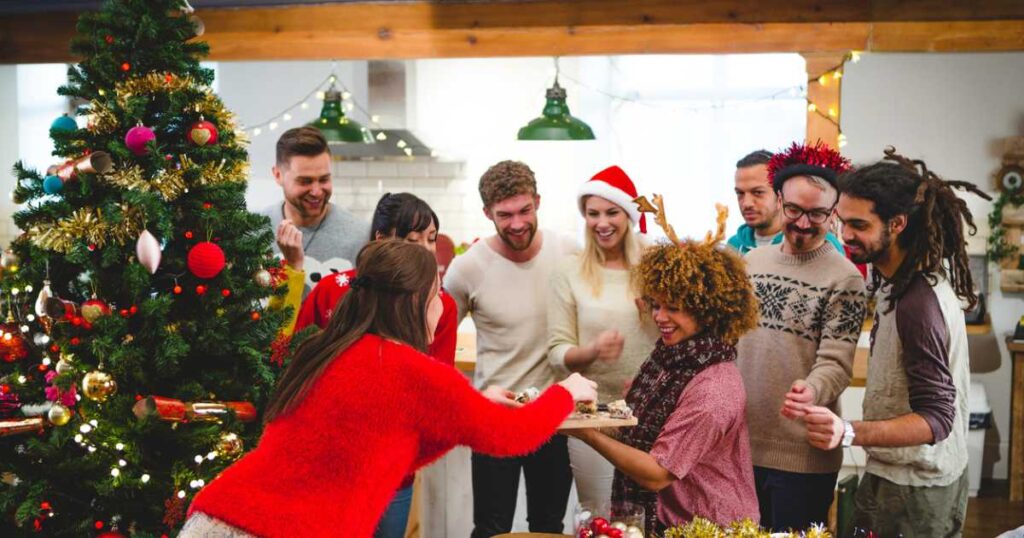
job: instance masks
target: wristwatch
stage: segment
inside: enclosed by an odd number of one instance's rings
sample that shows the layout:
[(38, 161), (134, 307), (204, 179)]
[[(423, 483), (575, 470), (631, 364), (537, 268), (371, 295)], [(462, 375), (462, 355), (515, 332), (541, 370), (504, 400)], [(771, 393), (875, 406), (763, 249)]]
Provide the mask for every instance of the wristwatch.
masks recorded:
[(855, 437), (854, 429), (850, 421), (845, 420), (843, 421), (844, 427), (844, 432), (842, 438), (841, 445), (844, 447), (849, 447), (853, 445), (853, 441)]

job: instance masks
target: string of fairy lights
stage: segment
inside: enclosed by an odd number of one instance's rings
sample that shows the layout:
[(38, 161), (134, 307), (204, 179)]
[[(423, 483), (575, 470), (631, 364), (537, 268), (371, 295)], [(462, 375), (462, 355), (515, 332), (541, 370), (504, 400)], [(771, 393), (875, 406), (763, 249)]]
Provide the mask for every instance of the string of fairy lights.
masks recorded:
[[(371, 113), (354, 98), (351, 91), (340, 81), (332, 69), (332, 73), (318, 83), (307, 93), (268, 118), (239, 130), (239, 134), (244, 134), (252, 138), (286, 127), (314, 105), (320, 103), (324, 100), (327, 88), (337, 84), (341, 89), (343, 110), (347, 114), (358, 111), (368, 119), (370, 129), (377, 132), (374, 138), (379, 142), (386, 142), (388, 138), (380, 124), (380, 116)], [(835, 105), (821, 106), (813, 101), (808, 91), (810, 85), (817, 84), (823, 87), (834, 85), (840, 86), (847, 62), (858, 63), (862, 54), (858, 51), (851, 51), (845, 55), (839, 63), (816, 76), (810, 76), (806, 84), (784, 88), (754, 100), (773, 100), (783, 97), (796, 98), (803, 97), (806, 102), (807, 111), (816, 115), (833, 125), (838, 131), (837, 144), (840, 148), (847, 144), (847, 138), (842, 132), (840, 121), (840, 111), (838, 98)], [(576, 86), (605, 96), (614, 101), (643, 105), (651, 105), (636, 98), (620, 95), (598, 88), (593, 87), (565, 73), (559, 73), (559, 77), (572, 83)], [(682, 106), (671, 106), (673, 110), (697, 111), (723, 108), (727, 106), (723, 101), (704, 105)], [(411, 150), (404, 140), (398, 139), (394, 144), (411, 156)]]

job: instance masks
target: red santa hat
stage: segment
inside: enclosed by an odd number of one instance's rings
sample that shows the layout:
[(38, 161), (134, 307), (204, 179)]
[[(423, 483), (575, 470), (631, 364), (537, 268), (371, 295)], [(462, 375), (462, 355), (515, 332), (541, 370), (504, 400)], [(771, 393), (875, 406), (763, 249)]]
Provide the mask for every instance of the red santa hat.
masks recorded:
[(627, 174), (619, 167), (613, 165), (599, 172), (581, 186), (578, 192), (578, 204), (581, 215), (584, 211), (584, 199), (588, 196), (599, 196), (621, 207), (627, 214), (634, 225), (638, 225), (641, 233), (646, 233), (646, 220), (644, 215), (638, 210), (637, 205), (632, 201), (638, 197), (637, 189)]

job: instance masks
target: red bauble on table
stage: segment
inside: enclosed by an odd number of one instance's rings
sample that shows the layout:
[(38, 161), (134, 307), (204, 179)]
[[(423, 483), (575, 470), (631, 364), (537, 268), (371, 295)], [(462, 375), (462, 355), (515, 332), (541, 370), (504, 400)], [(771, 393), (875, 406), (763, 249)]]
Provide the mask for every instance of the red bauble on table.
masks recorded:
[(189, 251), (187, 258), (187, 264), (190, 271), (199, 278), (212, 278), (221, 272), (224, 268), (226, 264), (225, 254), (221, 248), (214, 243), (206, 241), (198, 243)]
[(116, 531), (107, 531), (109, 532), (104, 532), (97, 535), (97, 538), (126, 538), (124, 534)]
[(190, 126), (187, 134), (187, 138), (190, 143), (200, 146), (213, 145), (217, 143), (218, 137), (218, 130), (214, 124), (204, 119), (201, 119)]

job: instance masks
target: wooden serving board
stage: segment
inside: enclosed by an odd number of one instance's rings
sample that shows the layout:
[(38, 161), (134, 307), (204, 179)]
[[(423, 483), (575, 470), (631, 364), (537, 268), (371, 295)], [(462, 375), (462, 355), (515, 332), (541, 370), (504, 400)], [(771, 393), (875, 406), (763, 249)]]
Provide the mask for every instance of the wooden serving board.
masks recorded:
[(606, 412), (599, 412), (597, 415), (584, 417), (573, 414), (563, 422), (559, 428), (563, 430), (570, 429), (601, 428), (617, 428), (635, 426), (639, 423), (636, 417), (631, 417), (627, 419), (610, 418)]

